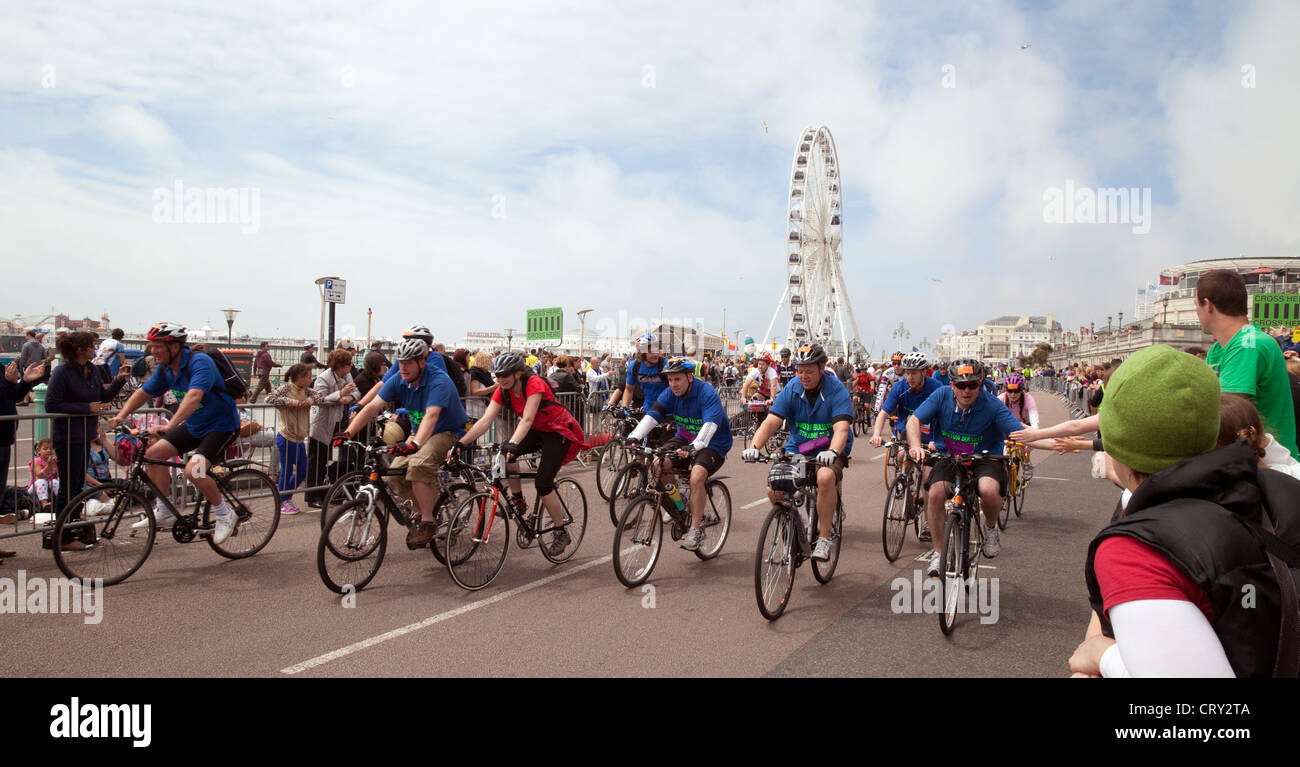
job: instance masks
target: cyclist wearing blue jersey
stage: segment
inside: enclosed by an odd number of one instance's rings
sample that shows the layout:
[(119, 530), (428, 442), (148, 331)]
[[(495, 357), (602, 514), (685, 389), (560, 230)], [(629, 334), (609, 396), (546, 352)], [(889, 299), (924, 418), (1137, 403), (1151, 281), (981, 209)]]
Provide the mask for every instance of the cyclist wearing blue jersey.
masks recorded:
[(948, 373), (948, 363), (945, 361), (941, 361), (933, 373), (931, 377), (942, 385), (947, 387), (951, 382)]
[[(907, 433), (910, 457), (919, 462), (925, 458), (921, 437), (921, 423), (932, 423), (934, 438), (940, 452), (952, 455), (970, 455), (985, 451), (993, 455), (1004, 455), (1004, 438), (1023, 427), (1019, 421), (996, 396), (982, 389), (984, 370), (982, 363), (972, 358), (953, 361), (950, 367), (952, 382), (950, 387), (937, 392), (919, 406), (908, 420)], [(1003, 488), (1007, 481), (1005, 465), (995, 462), (976, 463), (973, 470), (985, 518), (984, 557), (995, 558), (1000, 551), (997, 517), (1002, 504)], [(951, 494), (956, 470), (951, 463), (941, 462), (932, 471), (928, 480), (927, 516), (932, 530), (944, 530), (944, 504)], [(941, 554), (936, 548), (931, 555), (928, 572), (932, 577), (939, 577)], [(936, 544), (941, 536), (934, 536)]]
[[(180, 405), (166, 426), (154, 426), (149, 430), (154, 439), (146, 451), (146, 458), (164, 461), (189, 451), (194, 451), (185, 467), (185, 474), (196, 488), (211, 504), (214, 517), (213, 543), (221, 544), (235, 531), (237, 520), (208, 472), (209, 466), (222, 460), (225, 449), (238, 433), (240, 422), (235, 402), (225, 391), (224, 382), (213, 360), (206, 354), (194, 352), (186, 346), (187, 329), (174, 323), (160, 322), (147, 331), (148, 350), (157, 363), (153, 373), (131, 396), (109, 423), (114, 430), (150, 398), (172, 392)], [(156, 488), (170, 487), (169, 467), (151, 464), (145, 467)], [(153, 516), (160, 527), (173, 525), (176, 516), (159, 499), (155, 499)], [(133, 527), (148, 527), (148, 519), (141, 519)]]
[[(448, 375), (446, 363), (441, 354), (431, 349), (433, 337), (432, 332), (425, 326), (413, 326), (403, 332), (403, 339), (417, 339), (423, 341), (429, 350), (425, 359), (426, 366)], [(399, 362), (395, 360), (384, 374), (383, 378), (372, 387), (357, 403), (353, 410), (358, 410), (367, 406), (380, 392), (382, 386), (394, 378), (400, 378)]]
[[(816, 453), (818, 494), (817, 507), (819, 531), (811, 558), (825, 561), (829, 559), (831, 526), (839, 498), (840, 483), (853, 445), (851, 426), (854, 410), (849, 392), (835, 375), (824, 375), (828, 356), (820, 344), (800, 346), (792, 360), (797, 369), (797, 376), (776, 398), (767, 417), (756, 431), (751, 446), (742, 453), (742, 460), (751, 461), (759, 458), (759, 445), (764, 445), (785, 419), (789, 426), (790, 436), (785, 448), (786, 452)], [(769, 487), (769, 499), (775, 504), (778, 499)]]
[[(632, 405), (634, 392), (639, 390), (643, 397), (643, 405), (648, 406), (656, 401), (668, 387), (667, 379), (664, 373), (664, 361), (660, 354), (651, 348), (655, 339), (653, 334), (648, 333), (639, 337), (635, 343), (637, 354), (635, 361), (628, 365), (625, 382), (622, 392), (622, 406), (627, 407)], [(608, 404), (614, 406), (616, 393), (611, 398)]]
[(407, 441), (393, 446), (391, 469), (405, 469), (404, 475), (387, 477), (390, 485), (403, 498), (414, 501), (420, 512), (421, 522), (418, 528), (408, 533), (407, 546), (412, 550), (428, 546), (435, 534), (434, 505), (440, 492), (439, 467), (458, 438), (465, 434), (466, 414), (452, 382), (446, 374), (428, 362), (429, 348), (421, 338), (407, 338), (398, 347), (395, 355), (400, 375), (383, 383), (377, 396), (352, 418), (345, 431), (333, 437), (332, 446), (340, 447), (354, 436), (390, 402), (396, 402), (407, 410), (414, 432)]
[[(932, 378), (925, 375), (925, 371), (929, 364), (926, 355), (920, 351), (904, 355), (901, 365), (904, 371), (904, 379), (895, 383), (886, 396), (880, 413), (875, 422), (870, 443), (877, 447), (883, 443), (882, 432), (889, 415), (898, 415), (898, 420), (894, 428), (894, 437), (900, 440), (905, 439), (905, 433), (908, 417), (933, 393), (944, 387)], [(922, 424), (923, 442), (930, 442), (931, 425), (927, 422)]]
[[(668, 415), (673, 417), (677, 427), (675, 435), (664, 443), (664, 447), (676, 447), (681, 458), (696, 457), (689, 479), (690, 487), (691, 526), (682, 540), (682, 548), (694, 551), (704, 542), (704, 532), (701, 526), (707, 497), (706, 481), (722, 467), (732, 442), (729, 420), (720, 398), (713, 386), (694, 377), (695, 363), (690, 359), (675, 357), (667, 361), (664, 370), (670, 385), (646, 411), (646, 415), (628, 437), (629, 443), (638, 443)], [(662, 480), (667, 481), (673, 477), (673, 466), (671, 461), (663, 470)]]

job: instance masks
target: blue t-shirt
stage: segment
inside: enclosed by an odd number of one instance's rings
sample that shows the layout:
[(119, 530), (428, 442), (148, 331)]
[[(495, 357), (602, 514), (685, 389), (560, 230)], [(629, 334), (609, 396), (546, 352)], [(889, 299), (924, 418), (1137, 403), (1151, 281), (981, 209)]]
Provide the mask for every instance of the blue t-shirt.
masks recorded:
[(626, 384), (630, 387), (639, 386), (643, 392), (644, 402), (649, 403), (657, 402), (664, 391), (668, 390), (667, 377), (661, 372), (666, 362), (661, 358), (658, 363), (651, 365), (638, 360), (628, 366), (626, 378)]
[(425, 366), (425, 370), (418, 384), (414, 386), (404, 381), (399, 375), (384, 382), (377, 396), (385, 402), (396, 402), (408, 411), (414, 436), (428, 408), (438, 406), (442, 408), (434, 428), (434, 434), (449, 431), (459, 437), (464, 435), (467, 416), (453, 382), (444, 372), (430, 364)]
[(179, 404), (190, 389), (201, 389), (204, 395), (197, 408), (182, 425), (196, 438), (204, 436), (212, 432), (238, 430), (240, 425), (237, 409), (232, 398), (225, 393), (223, 383), (215, 363), (207, 354), (194, 352), (188, 348), (183, 348), (179, 373), (173, 375), (171, 365), (158, 365), (151, 376), (140, 388), (153, 397), (161, 396), (170, 390)]
[(940, 451), (952, 454), (967, 454), (987, 451), (991, 454), (1002, 455), (1004, 451), (1003, 440), (1012, 432), (1022, 429), (1023, 425), (995, 395), (981, 391), (969, 410), (962, 412), (957, 407), (955, 395), (950, 387), (943, 387), (918, 407), (913, 414), (919, 421), (932, 423), (932, 435)]
[[(824, 372), (817, 396), (810, 402), (802, 383), (797, 377), (781, 390), (773, 402), (770, 412), (786, 420), (790, 428), (790, 437), (785, 446), (786, 452), (797, 452), (799, 444), (823, 437), (833, 437), (833, 424), (839, 421), (852, 421), (854, 410), (850, 393), (836, 376), (829, 372)], [(850, 455), (854, 439), (850, 429), (843, 455)]]
[(108, 364), (112, 375), (116, 376), (120, 369), (122, 357), (125, 351), (125, 345), (119, 340), (115, 340), (115, 348), (112, 356)]
[(987, 391), (992, 394), (996, 397), (998, 393), (997, 387), (992, 380), (988, 378), (983, 378), (983, 388)]
[(670, 388), (666, 388), (646, 413), (657, 421), (662, 421), (662, 414), (672, 415), (677, 425), (676, 437), (693, 442), (705, 422), (717, 423), (717, 429), (707, 446), (725, 457), (732, 445), (732, 437), (727, 414), (714, 387), (706, 382), (694, 379), (684, 397), (677, 397)]
[[(431, 350), (425, 359), (426, 365), (426, 369), (431, 368), (437, 369), (446, 374), (446, 364), (441, 354)], [(394, 360), (382, 379), (386, 384), (391, 378), (398, 377), (400, 380), (399, 361)]]
[[(932, 394), (944, 386), (932, 378), (924, 377), (922, 390), (918, 392), (912, 390), (906, 380), (899, 381), (891, 388), (882, 405), (882, 413), (897, 414), (899, 418), (895, 425), (895, 431), (900, 434), (905, 432), (907, 418)], [(927, 421), (922, 421), (922, 433), (929, 433), (932, 425)]]
[(950, 383), (950, 376), (942, 374), (937, 371), (932, 374), (932, 379), (938, 382), (944, 386), (948, 386)]

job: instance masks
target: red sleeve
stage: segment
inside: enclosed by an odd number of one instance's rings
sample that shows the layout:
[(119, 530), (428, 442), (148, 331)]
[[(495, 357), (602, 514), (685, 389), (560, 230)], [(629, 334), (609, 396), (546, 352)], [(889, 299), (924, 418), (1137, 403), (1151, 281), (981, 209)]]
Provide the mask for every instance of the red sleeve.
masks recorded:
[(1143, 543), (1130, 537), (1117, 535), (1108, 538), (1099, 545), (1094, 560), (1094, 568), (1103, 599), (1104, 610), (1108, 611), (1118, 604), (1149, 599), (1186, 601), (1194, 603), (1209, 621), (1213, 622), (1212, 608), (1201, 588), (1174, 565), (1167, 557)]
[(492, 394), (491, 401), (501, 405), (502, 400), (501, 395), (501, 390), (499, 386)]

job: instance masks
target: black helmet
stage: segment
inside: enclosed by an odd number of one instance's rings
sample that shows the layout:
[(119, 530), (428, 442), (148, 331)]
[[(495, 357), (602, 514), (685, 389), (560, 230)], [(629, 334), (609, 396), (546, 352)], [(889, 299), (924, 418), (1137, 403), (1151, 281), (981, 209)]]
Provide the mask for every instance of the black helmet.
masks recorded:
[(673, 373), (693, 373), (695, 368), (695, 363), (692, 359), (683, 357), (671, 357), (666, 363), (662, 371), (664, 374)]
[(511, 352), (507, 352), (496, 357), (493, 361), (491, 368), (491, 372), (494, 376), (505, 375), (527, 368), (527, 364), (523, 356), (517, 353)]
[(986, 369), (980, 361), (970, 358), (964, 358), (953, 361), (949, 366), (951, 382), (983, 381)]
[(795, 365), (825, 363), (828, 361), (828, 356), (823, 347), (819, 344), (808, 345), (800, 346), (791, 360)]
[(787, 347), (783, 347), (780, 351), (780, 356), (788, 356), (791, 354), (791, 350)]

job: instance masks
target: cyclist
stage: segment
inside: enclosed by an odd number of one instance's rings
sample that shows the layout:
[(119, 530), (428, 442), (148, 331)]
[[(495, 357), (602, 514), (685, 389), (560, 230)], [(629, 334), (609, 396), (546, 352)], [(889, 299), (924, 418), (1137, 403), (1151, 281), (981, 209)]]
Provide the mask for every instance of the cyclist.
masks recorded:
[[(691, 526), (682, 540), (682, 548), (694, 551), (704, 542), (704, 533), (701, 526), (707, 497), (706, 482), (723, 464), (732, 444), (732, 436), (727, 413), (714, 387), (693, 377), (694, 361), (675, 356), (668, 360), (664, 369), (669, 381), (669, 387), (646, 411), (646, 415), (628, 437), (629, 444), (637, 444), (662, 421), (664, 415), (672, 416), (677, 426), (676, 434), (664, 443), (664, 447), (677, 447), (677, 456), (684, 459), (694, 456), (695, 462), (689, 477), (691, 491), (690, 496)], [(664, 482), (673, 477), (673, 462), (669, 461), (662, 475)]]
[(761, 399), (770, 407), (779, 388), (779, 373), (772, 367), (773, 360), (769, 354), (764, 353), (755, 357), (756, 367), (749, 372), (745, 379), (745, 383), (743, 387), (743, 396), (747, 399)]
[[(149, 353), (157, 361), (153, 373), (128, 399), (118, 413), (109, 420), (110, 428), (118, 428), (128, 416), (151, 399), (170, 391), (180, 404), (166, 426), (152, 426), (148, 432), (154, 437), (145, 454), (149, 460), (166, 461), (186, 452), (194, 451), (185, 466), (185, 475), (212, 506), (214, 525), (212, 540), (219, 545), (234, 532), (237, 521), (213, 479), (208, 474), (208, 467), (223, 460), (226, 447), (236, 436), (240, 427), (240, 419), (233, 399), (226, 393), (223, 379), (211, 357), (187, 348), (187, 328), (174, 323), (160, 322), (151, 327), (146, 335)], [(149, 463), (147, 472), (155, 487), (163, 489), (170, 487), (169, 467)], [(161, 499), (155, 499), (153, 515), (159, 527), (171, 527), (176, 517)], [(148, 527), (148, 519), (134, 523), (135, 528)]]
[(901, 350), (891, 354), (890, 365), (878, 377), (876, 392), (875, 408), (878, 412), (883, 402), (884, 398), (896, 383), (904, 378), (901, 364), (904, 354)]
[(870, 366), (864, 362), (859, 364), (857, 373), (854, 382), (855, 386), (853, 397), (855, 403), (865, 408), (870, 408), (873, 399), (875, 378), (870, 371)]
[(998, 397), (1027, 429), (1039, 429), (1039, 417), (1035, 401), (1027, 390), (1026, 380), (1018, 374), (1013, 373), (1006, 378), (1004, 384), (1006, 391)]
[[(818, 490), (817, 509), (819, 529), (811, 558), (825, 561), (830, 558), (830, 531), (839, 497), (839, 486), (851, 452), (853, 441), (851, 426), (853, 407), (848, 391), (835, 375), (825, 375), (828, 355), (820, 344), (800, 346), (792, 360), (797, 367), (797, 377), (776, 399), (768, 416), (759, 427), (749, 448), (744, 451), (742, 458), (747, 461), (758, 460), (760, 445), (764, 445), (783, 420), (790, 424), (790, 436), (785, 446), (786, 452), (819, 450), (815, 459), (820, 465), (816, 473)], [(777, 496), (768, 488), (769, 499), (775, 504)]]
[(783, 347), (780, 352), (781, 361), (774, 366), (778, 375), (779, 385), (779, 389), (784, 389), (796, 375), (796, 370), (794, 365), (790, 361), (791, 350), (787, 347)]
[[(426, 367), (441, 371), (445, 375), (449, 375), (447, 369), (445, 360), (442, 355), (431, 349), (433, 334), (426, 326), (413, 326), (403, 332), (403, 339), (417, 339), (423, 341), (428, 351), (425, 359)], [(383, 376), (382, 380), (374, 385), (354, 406), (354, 410), (358, 410), (367, 406), (380, 392), (382, 386), (392, 379), (399, 377), (399, 361), (395, 360)]]
[[(898, 415), (898, 420), (894, 426), (894, 439), (905, 441), (906, 426), (909, 418), (915, 410), (933, 394), (945, 387), (924, 373), (929, 364), (924, 352), (915, 352), (905, 355), (901, 363), (904, 373), (904, 380), (897, 382), (885, 397), (881, 410), (875, 420), (870, 444), (875, 448), (883, 444), (882, 430), (890, 415)], [(921, 429), (923, 444), (933, 444), (931, 422), (923, 422)], [(922, 482), (928, 479), (934, 461), (928, 459), (923, 465)], [(925, 519), (920, 526), (921, 541), (929, 537), (929, 526)]]
[(950, 383), (950, 379), (948, 373), (948, 365), (947, 361), (941, 361), (934, 372), (931, 377), (942, 385), (947, 387)]
[[(987, 450), (990, 455), (1003, 455), (1005, 437), (1022, 426), (997, 397), (981, 390), (984, 377), (983, 365), (977, 360), (968, 358), (954, 361), (950, 367), (952, 382), (950, 387), (939, 390), (916, 409), (906, 422), (910, 457), (919, 462), (927, 458), (922, 443), (921, 424), (930, 422), (939, 452), (950, 455), (969, 455)], [(994, 559), (1000, 552), (997, 519), (1007, 478), (1003, 463), (990, 461), (975, 464), (973, 472), (985, 519), (983, 556)], [(940, 462), (933, 468), (927, 481), (927, 517), (932, 530), (944, 530), (944, 505), (952, 491), (956, 468), (951, 462)], [(940, 577), (941, 554), (935, 547), (932, 552), (928, 569), (929, 576)], [(937, 544), (941, 536), (933, 536)]]
[(438, 478), (439, 466), (459, 436), (464, 435), (467, 416), (451, 379), (430, 361), (429, 347), (423, 339), (408, 337), (398, 345), (395, 355), (400, 374), (381, 383), (378, 394), (353, 417), (344, 431), (334, 436), (332, 443), (337, 448), (356, 435), (391, 402), (406, 409), (413, 434), (393, 447), (391, 469), (405, 469), (405, 475), (388, 477), (389, 484), (399, 496), (416, 504), (422, 520), (416, 529), (408, 533), (406, 542), (409, 549), (415, 550), (429, 545), (437, 531), (434, 516), (434, 505), (442, 489)]
[[(534, 483), (538, 497), (558, 528), (564, 525), (564, 511), (555, 489), (555, 477), (561, 467), (573, 459), (582, 450), (590, 448), (577, 421), (557, 400), (546, 378), (533, 373), (521, 354), (507, 352), (493, 360), (492, 371), (499, 385), (484, 415), (458, 440), (457, 450), (469, 446), (490, 428), (504, 407), (509, 407), (519, 419), (510, 440), (499, 447), (511, 473), (519, 471), (515, 461), (518, 456), (540, 450), (541, 454)], [(515, 475), (508, 478), (512, 495), (511, 502), (521, 517), (528, 513), (520, 481)], [(562, 554), (572, 541), (567, 529), (559, 529), (552, 538), (549, 549), (554, 557)]]
[(633, 404), (635, 394), (640, 395), (643, 403), (654, 403), (667, 387), (667, 380), (663, 373), (664, 361), (658, 351), (651, 349), (655, 339), (654, 334), (646, 333), (634, 340), (636, 358), (628, 364), (624, 387), (612, 393), (607, 404), (612, 407), (617, 403), (620, 390), (622, 406), (627, 407)]

